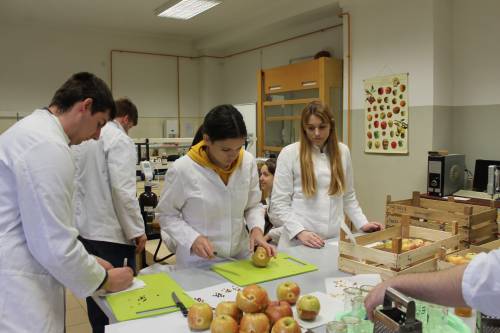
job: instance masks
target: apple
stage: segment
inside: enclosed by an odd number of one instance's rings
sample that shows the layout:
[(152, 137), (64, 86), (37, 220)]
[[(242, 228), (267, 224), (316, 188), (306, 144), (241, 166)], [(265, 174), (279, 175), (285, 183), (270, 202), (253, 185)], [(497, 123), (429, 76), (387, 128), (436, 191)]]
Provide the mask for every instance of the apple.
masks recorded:
[(380, 148), (380, 141), (375, 141), (374, 145), (376, 149)]
[(271, 325), (272, 325), (276, 322), (283, 317), (293, 317), (293, 313), (291, 307), (291, 306), (288, 302), (284, 301), (271, 301), (266, 309), (265, 313), (268, 317), (270, 321)]
[(312, 295), (305, 295), (300, 298), (297, 304), (297, 311), (300, 319), (309, 321), (313, 321), (316, 318), (320, 311), (320, 303), (318, 298)]
[(387, 127), (387, 122), (386, 121), (382, 121), (380, 124), (380, 126), (382, 129), (386, 129)]
[(396, 114), (398, 114), (400, 111), (400, 107), (396, 106), (393, 108), (393, 113)]
[(246, 313), (250, 313), (261, 312), (265, 310), (269, 302), (267, 291), (259, 285), (250, 285), (241, 290), (237, 293), (236, 302), (239, 309)]
[(370, 121), (372, 120), (372, 115), (370, 114), (367, 115), (367, 120)]
[(213, 333), (238, 333), (238, 324), (236, 320), (232, 317), (228, 315), (222, 314), (221, 315), (217, 315), (213, 320), (210, 326), (210, 332)]
[(403, 107), (407, 104), (406, 103), (405, 100), (401, 100), (400, 102), (400, 106)]
[(370, 131), (367, 132), (367, 137), (370, 139), (372, 139), (372, 132)]
[(383, 95), (384, 93), (384, 88), (383, 87), (379, 87), (378, 89), (378, 93), (379, 95)]
[(280, 283), (277, 288), (277, 296), (278, 300), (283, 301), (285, 301), (292, 305), (294, 305), (297, 301), (300, 295), (300, 288), (298, 284), (294, 282), (290, 281), (286, 281), (281, 283)]
[(393, 114), (391, 113), (393, 112), (388, 112), (387, 115), (388, 118), (391, 118)]
[(470, 260), (474, 259), (474, 258), (477, 254), (478, 253), (470, 252), (468, 253), (466, 253), (465, 258), (465, 259)]
[(270, 260), (270, 256), (268, 255), (267, 250), (263, 247), (259, 246), (254, 252), (251, 259), (253, 264), (258, 267), (266, 267), (268, 264)]
[(263, 313), (245, 313), (242, 318), (240, 324), (240, 328), (239, 333), (269, 333), (271, 326), (268, 317)]
[[(396, 149), (397, 147), (397, 143), (396, 141), (392, 141), (391, 143), (391, 147), (392, 149)], [(391, 138), (393, 135), (393, 131), (390, 132), (392, 133)]]
[(241, 318), (242, 314), (241, 310), (237, 306), (236, 302), (232, 301), (223, 301), (218, 304), (215, 310), (215, 314), (216, 316), (223, 315), (228, 315), (230, 316), (238, 322)]
[(386, 87), (385, 90), (386, 95), (387, 94), (391, 93), (392, 89), (391, 87)]
[(190, 329), (195, 330), (205, 330), (209, 328), (213, 318), (213, 313), (211, 307), (206, 303), (195, 302), (189, 309), (188, 316), (188, 325)]
[(406, 86), (403, 84), (401, 84), (400, 87), (399, 86), (401, 92), (404, 92), (406, 90)]
[(374, 121), (374, 127), (377, 128), (379, 127), (379, 121), (377, 120), (378, 121)]
[(291, 317), (286, 317), (282, 318), (276, 322), (272, 328), (271, 333), (301, 333), (301, 330), (299, 324), (290, 316)]

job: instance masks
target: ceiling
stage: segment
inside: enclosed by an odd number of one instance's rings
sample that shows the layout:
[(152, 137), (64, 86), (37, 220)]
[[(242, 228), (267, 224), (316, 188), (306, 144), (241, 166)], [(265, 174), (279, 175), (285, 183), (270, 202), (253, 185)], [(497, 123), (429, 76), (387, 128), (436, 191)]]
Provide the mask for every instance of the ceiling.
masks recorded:
[(153, 11), (167, 1), (165, 0), (22, 0), (0, 0), (0, 20), (4, 23), (37, 25), (41, 24), (62, 27), (69, 24), (73, 27), (108, 29), (127, 32), (161, 34), (167, 36), (184, 38), (192, 41), (195, 45), (200, 43), (202, 49), (209, 49), (214, 45), (220, 48), (245, 38), (255, 38), (256, 33), (267, 28), (271, 29), (276, 26), (283, 26), (283, 22), (290, 24), (312, 20), (316, 21), (334, 16), (339, 12), (338, 0), (223, 0), (223, 3), (200, 15), (186, 21), (162, 18), (155, 16)]

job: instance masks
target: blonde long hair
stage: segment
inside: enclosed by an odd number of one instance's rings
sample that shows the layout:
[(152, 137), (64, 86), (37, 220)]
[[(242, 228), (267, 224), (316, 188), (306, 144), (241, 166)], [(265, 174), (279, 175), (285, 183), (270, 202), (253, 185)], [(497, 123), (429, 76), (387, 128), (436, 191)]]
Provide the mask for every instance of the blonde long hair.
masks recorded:
[(302, 110), (301, 119), (300, 146), (300, 160), (302, 188), (303, 192), (306, 197), (311, 197), (315, 195), (317, 189), (317, 185), (312, 158), (312, 144), (308, 138), (305, 129), (310, 116), (314, 115), (322, 120), (323, 123), (330, 124), (330, 132), (326, 142), (326, 151), (330, 161), (331, 179), (329, 189), (329, 195), (335, 195), (343, 192), (345, 185), (344, 175), (342, 167), (342, 164), (335, 124), (332, 114), (327, 106), (318, 101), (314, 101), (307, 104), (305, 108)]

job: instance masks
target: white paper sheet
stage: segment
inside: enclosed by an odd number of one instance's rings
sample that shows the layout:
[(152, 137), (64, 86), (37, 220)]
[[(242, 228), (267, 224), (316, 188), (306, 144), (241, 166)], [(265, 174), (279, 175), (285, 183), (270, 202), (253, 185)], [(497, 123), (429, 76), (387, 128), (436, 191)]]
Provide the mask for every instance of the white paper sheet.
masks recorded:
[(134, 277), (132, 285), (128, 288), (124, 290), (116, 292), (110, 292), (102, 295), (103, 297), (112, 295), (119, 294), (124, 292), (131, 291), (136, 289), (140, 289), (145, 287), (145, 285), (144, 281), (141, 280)]
[[(146, 318), (122, 322), (109, 325), (105, 327), (105, 333), (134, 333), (143, 332), (154, 333), (177, 332), (181, 333), (185, 332), (187, 333), (191, 332), (188, 326), (187, 319), (179, 312), (175, 312), (169, 314)], [(208, 330), (199, 332), (210, 332)]]
[(349, 287), (358, 287), (362, 285), (372, 285), (374, 286), (381, 282), (381, 278), (379, 274), (361, 274), (350, 277), (334, 278), (325, 278), (325, 289), (328, 295), (343, 302), (343, 289)]
[(189, 291), (185, 293), (192, 297), (195, 301), (204, 302), (215, 308), (220, 302), (225, 301), (235, 301), (236, 299), (237, 292), (243, 288), (238, 286), (228, 282), (197, 290)]

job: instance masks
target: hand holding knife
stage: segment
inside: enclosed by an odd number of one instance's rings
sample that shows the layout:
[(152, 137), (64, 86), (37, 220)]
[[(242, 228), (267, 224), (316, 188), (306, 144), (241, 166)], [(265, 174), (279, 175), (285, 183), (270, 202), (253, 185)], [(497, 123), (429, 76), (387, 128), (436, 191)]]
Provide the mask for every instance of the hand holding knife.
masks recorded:
[(188, 313), (188, 311), (184, 304), (181, 301), (178, 297), (175, 292), (172, 292), (171, 296), (176, 305), (180, 310), (183, 316), (186, 317), (187, 317)]

